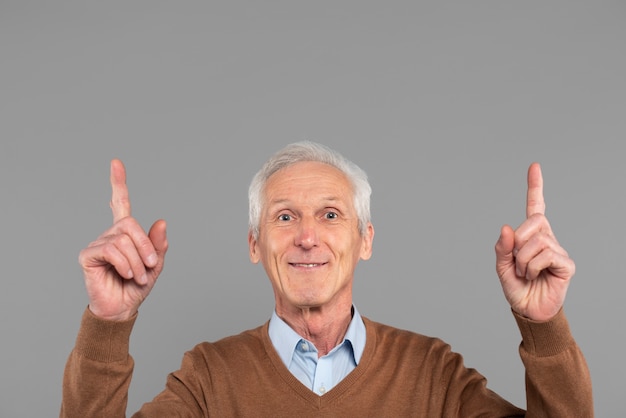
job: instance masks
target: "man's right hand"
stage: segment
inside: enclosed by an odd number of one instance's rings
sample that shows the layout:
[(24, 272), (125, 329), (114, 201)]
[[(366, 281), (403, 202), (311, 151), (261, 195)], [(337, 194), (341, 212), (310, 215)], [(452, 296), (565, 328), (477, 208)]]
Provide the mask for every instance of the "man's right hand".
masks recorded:
[(127, 320), (134, 315), (143, 301), (149, 294), (163, 268), (165, 255), (168, 247), (165, 221), (161, 220), (155, 221), (147, 235), (135, 219), (131, 217), (131, 208), (126, 180), (126, 174), (123, 162), (114, 159), (111, 163), (111, 175), (112, 197), (110, 204), (113, 214), (113, 226), (107, 230), (95, 241), (80, 252), (79, 261), (84, 273), (86, 287), (89, 299), (89, 309), (98, 317), (110, 320)]

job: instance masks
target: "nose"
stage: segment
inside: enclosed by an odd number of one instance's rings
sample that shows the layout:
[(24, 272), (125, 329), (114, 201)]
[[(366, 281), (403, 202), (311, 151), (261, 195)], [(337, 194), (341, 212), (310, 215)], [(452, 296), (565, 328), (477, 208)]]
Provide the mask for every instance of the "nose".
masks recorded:
[(300, 221), (295, 237), (294, 244), (299, 247), (305, 249), (310, 249), (316, 247), (318, 244), (318, 236), (316, 224), (314, 220), (305, 218)]

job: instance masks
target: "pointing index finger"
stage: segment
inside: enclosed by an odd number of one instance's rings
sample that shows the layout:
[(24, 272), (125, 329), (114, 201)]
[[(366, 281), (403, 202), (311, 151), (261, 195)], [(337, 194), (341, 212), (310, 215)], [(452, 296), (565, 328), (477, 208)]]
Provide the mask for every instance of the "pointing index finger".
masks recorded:
[(110, 206), (112, 210), (114, 223), (115, 223), (122, 219), (131, 215), (131, 209), (127, 185), (126, 184), (126, 171), (122, 161), (115, 159), (111, 161), (111, 173), (110, 178), (112, 190), (112, 196)]
[(528, 218), (537, 213), (541, 214), (545, 214), (545, 204), (543, 192), (543, 181), (541, 169), (539, 163), (534, 163), (530, 165), (528, 172), (528, 186), (527, 197), (526, 216)]

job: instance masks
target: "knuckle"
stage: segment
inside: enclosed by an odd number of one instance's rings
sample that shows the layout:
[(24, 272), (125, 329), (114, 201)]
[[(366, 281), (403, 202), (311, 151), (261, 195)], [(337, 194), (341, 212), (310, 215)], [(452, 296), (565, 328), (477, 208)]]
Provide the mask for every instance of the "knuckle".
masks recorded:
[(142, 252), (152, 252), (154, 249), (154, 247), (151, 240), (146, 236), (146, 237), (141, 238), (139, 242), (139, 247)]
[(126, 230), (134, 228), (137, 223), (135, 219), (130, 216), (124, 216), (117, 220), (115, 224), (116, 224), (116, 226), (122, 230)]
[(126, 196), (118, 196), (110, 200), (110, 207), (114, 210), (124, 210), (130, 206), (130, 199)]
[(127, 234), (117, 234), (117, 235), (110, 237), (110, 242), (119, 248), (127, 248), (131, 243), (132, 245), (132, 241), (130, 238)]
[(85, 263), (87, 256), (86, 258), (86, 254), (87, 248), (80, 251), (78, 257), (78, 261), (79, 265), (83, 266), (87, 263)]
[(102, 245), (100, 250), (105, 259), (109, 259), (116, 258), (117, 253), (118, 251), (116, 247), (116, 246), (111, 243), (107, 243)]

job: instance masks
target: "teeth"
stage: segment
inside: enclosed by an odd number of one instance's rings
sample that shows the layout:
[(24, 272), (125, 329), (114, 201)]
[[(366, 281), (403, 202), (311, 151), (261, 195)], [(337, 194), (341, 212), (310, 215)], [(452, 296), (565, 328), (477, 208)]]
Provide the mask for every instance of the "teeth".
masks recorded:
[(320, 265), (318, 264), (310, 264), (298, 263), (293, 265), (296, 265), (294, 266), (303, 267), (314, 267)]

